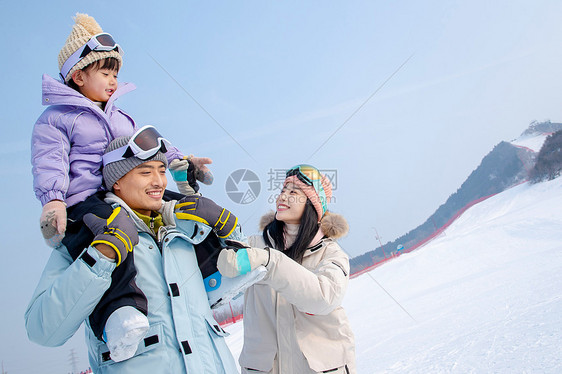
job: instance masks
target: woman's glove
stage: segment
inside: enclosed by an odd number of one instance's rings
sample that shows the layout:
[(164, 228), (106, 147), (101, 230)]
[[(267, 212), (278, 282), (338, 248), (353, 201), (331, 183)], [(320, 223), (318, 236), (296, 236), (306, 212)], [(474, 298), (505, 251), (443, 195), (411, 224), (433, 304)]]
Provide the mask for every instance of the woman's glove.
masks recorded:
[(250, 247), (241, 242), (232, 240), (226, 240), (227, 247), (222, 250), (219, 254), (217, 262), (217, 267), (220, 273), (225, 277), (232, 278), (249, 272), (262, 265), (267, 266), (269, 262), (270, 255), (268, 246), (265, 249)]
[(54, 248), (59, 245), (62, 240), (66, 229), (67, 219), (66, 204), (59, 200), (53, 200), (44, 205), (40, 219), (40, 224), (41, 232), (48, 245)]
[(192, 195), (198, 192), (199, 186), (196, 180), (195, 171), (195, 167), (193, 163), (186, 157), (183, 159), (175, 159), (170, 163), (169, 168), (171, 174), (177, 186), (180, 193), (184, 195)]
[(211, 200), (202, 196), (192, 195), (185, 197), (178, 202), (175, 207), (174, 212), (178, 219), (186, 219), (201, 222), (213, 228), (214, 230), (220, 238), (224, 238), (230, 235), (237, 226), (238, 220), (236, 216), (226, 209), (221, 207)]
[(128, 252), (132, 252), (134, 246), (138, 244), (139, 240), (138, 232), (134, 222), (125, 211), (120, 207), (116, 207), (109, 218), (101, 218), (92, 213), (84, 215), (83, 220), (86, 225), (92, 232), (95, 236), (91, 246), (98, 244), (104, 244), (109, 246), (116, 252), (116, 265), (118, 266), (126, 259)]

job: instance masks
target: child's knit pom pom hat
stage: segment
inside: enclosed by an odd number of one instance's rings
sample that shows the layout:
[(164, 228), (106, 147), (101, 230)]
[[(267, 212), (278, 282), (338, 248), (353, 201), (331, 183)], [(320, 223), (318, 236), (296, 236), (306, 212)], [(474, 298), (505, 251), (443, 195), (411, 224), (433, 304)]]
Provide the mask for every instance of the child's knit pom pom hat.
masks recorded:
[[(60, 52), (58, 56), (59, 71), (68, 58), (76, 51), (90, 40), (94, 36), (103, 32), (101, 27), (94, 18), (86, 14), (77, 13), (74, 19), (75, 23), (70, 34)], [(100, 60), (110, 57), (116, 58), (119, 62), (120, 68), (123, 62), (121, 56), (116, 50), (112, 51), (93, 51), (87, 55), (74, 66), (70, 70), (64, 78), (66, 84), (71, 78), (73, 73), (78, 70), (82, 69), (94, 62)]]

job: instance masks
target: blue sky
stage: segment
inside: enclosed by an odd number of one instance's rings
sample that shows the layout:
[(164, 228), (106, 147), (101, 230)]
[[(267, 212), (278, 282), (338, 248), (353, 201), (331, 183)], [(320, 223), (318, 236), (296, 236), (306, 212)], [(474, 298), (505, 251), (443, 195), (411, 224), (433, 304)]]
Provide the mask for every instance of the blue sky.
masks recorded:
[[(0, 165), (6, 175), (0, 196), (7, 215), (0, 230), (6, 250), (0, 266), (1, 295), (4, 305), (0, 320), (2, 335), (0, 357), (9, 373), (27, 373), (44, 365), (48, 372), (69, 372), (69, 350), (75, 347), (81, 368), (88, 365), (81, 334), (59, 349), (43, 348), (27, 341), (23, 325), (23, 313), (50, 251), (42, 243), (37, 223), (41, 208), (32, 191), (29, 141), (33, 124), (44, 108), (41, 104), (41, 74), (58, 75), (57, 56), (73, 25), (72, 16), (79, 11), (93, 15), (105, 31), (112, 33), (125, 50), (124, 65), (118, 79), (137, 84), (137, 90), (119, 99), (117, 104), (131, 114), (140, 125), (153, 124), (184, 152), (213, 158), (214, 184), (201, 192), (236, 212), (248, 233), (256, 233), (259, 217), (269, 209), (276, 191), (269, 190), (268, 173), (305, 162), (336, 172), (338, 185), (332, 210), (345, 215), (352, 227), (349, 236), (340, 242), (352, 257), (376, 247), (373, 226), (386, 242), (420, 225), (457, 188), (497, 142), (515, 138), (534, 120), (562, 121), (561, 91), (562, 27), (559, 21), (562, 5), (559, 1), (339, 1), (137, 2), (98, 1), (85, 4), (64, 1), (0, 2), (0, 29), (2, 85), (0, 118), (4, 135), (0, 139)], [(233, 203), (226, 194), (225, 181), (237, 169), (250, 169), (260, 178), (261, 192), (254, 202), (243, 205)]]

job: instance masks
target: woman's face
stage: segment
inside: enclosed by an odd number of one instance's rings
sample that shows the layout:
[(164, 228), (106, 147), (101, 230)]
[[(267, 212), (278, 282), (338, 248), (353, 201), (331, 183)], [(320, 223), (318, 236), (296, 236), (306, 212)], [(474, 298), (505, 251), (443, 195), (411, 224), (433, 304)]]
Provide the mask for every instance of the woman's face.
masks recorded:
[(303, 191), (291, 182), (285, 184), (276, 202), (276, 219), (288, 224), (299, 224), (305, 208), (307, 198)]

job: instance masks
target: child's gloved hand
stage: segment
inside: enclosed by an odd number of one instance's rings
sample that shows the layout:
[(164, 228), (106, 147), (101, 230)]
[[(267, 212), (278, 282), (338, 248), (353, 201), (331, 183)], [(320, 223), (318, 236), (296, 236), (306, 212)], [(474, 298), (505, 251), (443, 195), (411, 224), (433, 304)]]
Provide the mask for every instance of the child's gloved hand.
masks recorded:
[(118, 266), (126, 259), (128, 252), (132, 252), (134, 246), (138, 244), (139, 240), (138, 232), (134, 222), (129, 216), (127, 212), (120, 207), (116, 207), (110, 217), (106, 219), (99, 217), (92, 213), (84, 215), (83, 220), (87, 227), (91, 230), (95, 237), (91, 245), (104, 244), (110, 247), (115, 251), (116, 257), (116, 265)]
[(237, 226), (238, 220), (236, 216), (226, 209), (221, 207), (210, 199), (200, 196), (186, 196), (175, 205), (174, 212), (178, 219), (186, 219), (201, 222), (213, 228), (214, 230), (220, 238), (224, 238), (230, 235)]
[(264, 249), (250, 247), (241, 242), (232, 240), (226, 240), (227, 247), (220, 251), (217, 262), (217, 267), (220, 273), (224, 276), (230, 278), (245, 274), (255, 269), (260, 266), (268, 266), (270, 254), (268, 246)]
[(66, 230), (67, 219), (66, 204), (59, 200), (53, 200), (44, 205), (40, 219), (40, 226), (42, 235), (49, 246), (54, 247), (58, 246), (62, 240), (63, 237)]
[(195, 173), (196, 179), (200, 181), (206, 185), (210, 185), (213, 183), (214, 177), (211, 171), (206, 165), (212, 164), (212, 159), (205, 157), (197, 157), (191, 156), (190, 161), (194, 164), (195, 168)]
[(169, 168), (171, 174), (177, 186), (180, 193), (184, 195), (193, 195), (197, 193), (199, 189), (199, 186), (196, 180), (195, 171), (195, 165), (185, 156), (184, 159), (175, 159), (170, 163)]

